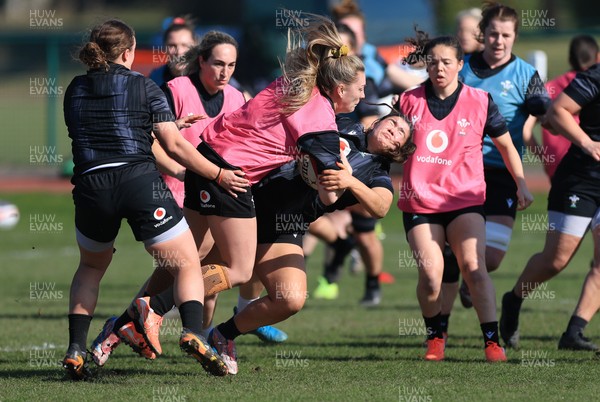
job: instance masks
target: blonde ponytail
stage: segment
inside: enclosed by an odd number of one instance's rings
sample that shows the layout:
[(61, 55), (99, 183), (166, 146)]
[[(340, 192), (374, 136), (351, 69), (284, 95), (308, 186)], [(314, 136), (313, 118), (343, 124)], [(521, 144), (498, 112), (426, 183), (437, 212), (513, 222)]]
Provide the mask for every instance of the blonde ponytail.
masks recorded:
[[(282, 66), (283, 75), (281, 95), (278, 100), (282, 106), (284, 115), (294, 113), (308, 102), (315, 86), (326, 94), (332, 93), (336, 86), (340, 84), (350, 84), (355, 80), (358, 72), (364, 70), (364, 65), (358, 57), (348, 55), (348, 48), (342, 41), (333, 22), (327, 18), (307, 13), (309, 24), (297, 24), (300, 28), (293, 30), (288, 30), (288, 42), (286, 58)], [(307, 46), (302, 47), (303, 41)]]

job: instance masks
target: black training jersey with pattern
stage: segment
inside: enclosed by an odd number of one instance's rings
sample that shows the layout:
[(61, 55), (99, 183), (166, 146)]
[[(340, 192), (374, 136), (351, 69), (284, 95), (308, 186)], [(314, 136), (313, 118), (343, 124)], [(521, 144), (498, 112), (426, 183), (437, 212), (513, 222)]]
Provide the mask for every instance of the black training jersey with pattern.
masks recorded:
[(64, 100), (64, 117), (72, 143), (72, 149), (76, 176), (93, 167), (109, 163), (122, 162), (155, 161), (151, 148), (153, 140), (151, 135), (153, 123), (175, 121), (163, 92), (153, 81), (136, 72), (132, 71), (121, 65), (110, 63), (108, 71), (101, 69), (91, 69), (84, 75), (75, 77), (67, 88)]

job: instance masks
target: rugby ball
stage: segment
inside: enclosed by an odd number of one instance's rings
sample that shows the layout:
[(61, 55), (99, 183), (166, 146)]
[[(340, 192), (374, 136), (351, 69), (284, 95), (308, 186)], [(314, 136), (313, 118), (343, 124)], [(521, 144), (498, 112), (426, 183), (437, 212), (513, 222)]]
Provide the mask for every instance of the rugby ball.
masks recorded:
[(318, 178), (316, 173), (317, 169), (316, 163), (310, 155), (302, 152), (299, 156), (300, 158), (298, 165), (299, 167), (300, 175), (306, 184), (313, 188), (313, 189), (317, 189)]
[[(300, 174), (305, 183), (314, 189), (317, 189), (318, 178), (316, 173), (317, 169), (316, 163), (310, 155), (305, 153), (300, 153), (300, 160), (299, 164)], [(346, 156), (348, 156), (351, 150), (351, 147), (347, 140), (343, 138), (340, 138), (340, 153), (342, 153)]]
[(4, 230), (8, 230), (14, 228), (19, 221), (20, 215), (18, 208), (13, 204), (9, 202), (5, 201), (0, 201), (0, 229)]

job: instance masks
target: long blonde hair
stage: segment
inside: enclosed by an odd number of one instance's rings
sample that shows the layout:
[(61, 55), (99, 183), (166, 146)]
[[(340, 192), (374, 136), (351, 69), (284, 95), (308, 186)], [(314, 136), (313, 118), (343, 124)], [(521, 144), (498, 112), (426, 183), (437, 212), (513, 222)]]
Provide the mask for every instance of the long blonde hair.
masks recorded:
[(306, 18), (298, 19), (297, 28), (288, 30), (288, 43), (285, 61), (282, 65), (283, 78), (282, 82), (283, 88), (278, 99), (284, 114), (292, 114), (308, 102), (315, 86), (326, 94), (331, 94), (339, 84), (349, 84), (355, 81), (359, 71), (364, 71), (364, 65), (359, 57), (347, 55), (348, 48), (339, 35), (334, 23), (330, 19), (312, 14), (305, 14)]

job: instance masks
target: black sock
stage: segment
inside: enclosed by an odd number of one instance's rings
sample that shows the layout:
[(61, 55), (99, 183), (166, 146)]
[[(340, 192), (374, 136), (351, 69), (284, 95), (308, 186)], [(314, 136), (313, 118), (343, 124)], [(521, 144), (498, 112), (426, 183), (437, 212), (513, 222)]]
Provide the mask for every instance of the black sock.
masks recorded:
[(323, 275), (329, 284), (336, 283), (338, 283), (337, 282), (339, 278), (339, 271), (340, 266), (339, 265), (337, 266), (332, 264), (329, 264), (325, 265), (324, 273)]
[(118, 330), (128, 323), (134, 320), (133, 319), (133, 318), (129, 316), (127, 310), (119, 317), (118, 317), (114, 324), (113, 331), (116, 334)]
[(583, 332), (588, 323), (588, 321), (578, 316), (574, 315), (570, 318), (567, 329), (567, 334), (573, 337), (577, 336), (579, 334), (583, 334)]
[(431, 340), (435, 338), (439, 338), (443, 339), (443, 334), (441, 328), (441, 313), (439, 313), (432, 317), (427, 317), (423, 316), (425, 323), (427, 334), (427, 340)]
[(179, 305), (179, 309), (182, 325), (185, 328), (197, 334), (201, 334), (203, 323), (203, 304), (196, 300), (189, 300)]
[(503, 298), (503, 302), (506, 303), (507, 307), (512, 310), (518, 312), (519, 312), (524, 299), (516, 295), (515, 294), (512, 290)]
[(150, 306), (154, 311), (157, 315), (163, 316), (172, 309), (175, 304), (173, 293), (173, 287), (171, 286), (160, 294), (150, 297)]
[(241, 333), (237, 327), (234, 321), (234, 317), (232, 316), (229, 320), (224, 323), (218, 325), (217, 328), (222, 335), (227, 339), (230, 340), (234, 340), (237, 336), (241, 335)]
[(344, 239), (339, 238), (329, 245), (334, 251), (331, 261), (325, 264), (324, 276), (330, 284), (338, 281), (340, 268), (342, 267), (345, 259), (351, 252), (356, 242), (352, 236), (349, 236)]
[(446, 333), (448, 332), (449, 320), (450, 314), (440, 314), (441, 318), (441, 329), (444, 334), (444, 332)]
[(379, 276), (380, 275), (367, 275), (366, 278), (366, 289), (369, 290), (376, 290), (380, 289)]
[(480, 325), (484, 338), (484, 345), (487, 346), (487, 341), (492, 341), (499, 344), (498, 325), (498, 321), (483, 323)]
[(92, 318), (92, 316), (81, 314), (68, 314), (69, 328), (69, 345), (76, 344), (80, 350), (85, 352), (87, 348), (86, 349), (87, 337), (89, 328)]

